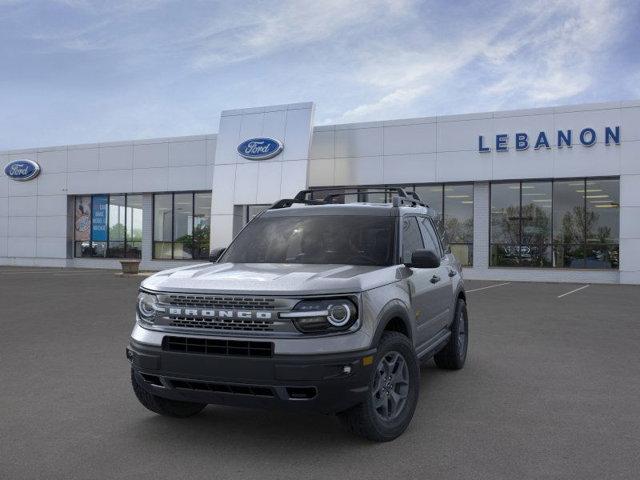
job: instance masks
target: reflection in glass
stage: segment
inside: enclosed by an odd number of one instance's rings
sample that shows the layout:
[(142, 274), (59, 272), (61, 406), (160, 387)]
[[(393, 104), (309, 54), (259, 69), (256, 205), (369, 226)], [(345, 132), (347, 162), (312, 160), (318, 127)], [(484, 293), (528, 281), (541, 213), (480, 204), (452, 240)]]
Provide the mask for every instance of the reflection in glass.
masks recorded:
[(127, 195), (126, 202), (126, 256), (129, 258), (141, 258), (143, 221), (143, 202), (142, 195)]
[(207, 259), (209, 254), (210, 238), (210, 223), (211, 201), (211, 193), (194, 193), (194, 200), (193, 251), (193, 258), (198, 259)]
[(171, 251), (172, 241), (172, 217), (173, 213), (172, 202), (172, 194), (155, 194), (154, 199), (154, 258), (161, 259), (172, 259)]
[(193, 221), (193, 193), (182, 193), (174, 195), (174, 225), (173, 238), (174, 242), (173, 251), (173, 258), (178, 259), (192, 259), (192, 243)]
[(520, 266), (526, 266), (542, 267), (551, 265), (552, 221), (552, 181), (544, 182), (522, 182), (521, 187), (521, 229), (520, 252)]

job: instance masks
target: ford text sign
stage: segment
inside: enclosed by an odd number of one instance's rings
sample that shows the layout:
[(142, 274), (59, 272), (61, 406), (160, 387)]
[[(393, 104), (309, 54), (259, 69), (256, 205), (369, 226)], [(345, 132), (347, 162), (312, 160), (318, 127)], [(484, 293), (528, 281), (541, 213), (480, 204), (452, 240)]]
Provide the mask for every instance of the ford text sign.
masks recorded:
[(34, 161), (26, 159), (15, 160), (6, 165), (4, 171), (7, 176), (13, 180), (20, 181), (27, 181), (37, 177), (40, 172), (40, 166)]
[(250, 160), (264, 160), (277, 156), (283, 149), (283, 144), (278, 140), (270, 138), (252, 138), (241, 143), (237, 148), (238, 153), (243, 157)]

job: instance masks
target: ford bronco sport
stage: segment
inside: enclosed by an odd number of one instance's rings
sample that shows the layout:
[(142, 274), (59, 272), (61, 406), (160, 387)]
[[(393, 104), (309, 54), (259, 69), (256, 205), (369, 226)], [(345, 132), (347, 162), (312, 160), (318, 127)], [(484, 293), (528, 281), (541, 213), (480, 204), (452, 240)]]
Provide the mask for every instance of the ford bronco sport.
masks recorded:
[(459, 370), (465, 363), (468, 339), (468, 319), (460, 265), (438, 236), (430, 211), (415, 194), (396, 187), (379, 190), (391, 203), (336, 203), (345, 197), (316, 190), (303, 190), (293, 199), (282, 199), (247, 224), (227, 248), (212, 251), (211, 263), (158, 272), (142, 282), (138, 298), (136, 321), (127, 350), (134, 393), (145, 407), (159, 414), (183, 418), (199, 413), (207, 404), (273, 407), (336, 413), (350, 431), (375, 441), (393, 440), (407, 428), (418, 402), (420, 361), (433, 357), (438, 368)]

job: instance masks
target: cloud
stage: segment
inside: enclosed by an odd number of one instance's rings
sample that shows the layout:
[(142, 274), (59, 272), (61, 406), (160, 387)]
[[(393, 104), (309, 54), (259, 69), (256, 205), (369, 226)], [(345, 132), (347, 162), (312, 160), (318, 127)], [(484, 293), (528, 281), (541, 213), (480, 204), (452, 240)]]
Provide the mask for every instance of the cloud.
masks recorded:
[[(518, 3), (511, 8), (504, 8), (501, 15), (494, 18), (476, 18), (445, 39), (426, 37), (419, 47), (408, 48), (402, 41), (388, 43), (382, 47), (377, 45), (368, 52), (360, 53), (362, 64), (353, 74), (370, 92), (366, 101), (346, 110), (337, 120), (349, 122), (370, 119), (375, 115), (403, 115), (408, 105), (432, 96), (438, 97), (454, 90), (456, 85), (469, 84), (477, 86), (475, 102), (482, 108), (487, 105), (513, 105), (514, 96), (524, 104), (544, 105), (568, 100), (585, 92), (594, 82), (595, 66), (602, 51), (617, 38), (622, 17), (612, 2), (603, 0), (590, 2), (573, 0), (563, 2), (539, 1), (529, 4)], [(467, 108), (474, 109), (474, 105), (467, 103)], [(488, 29), (484, 22), (492, 22)]]

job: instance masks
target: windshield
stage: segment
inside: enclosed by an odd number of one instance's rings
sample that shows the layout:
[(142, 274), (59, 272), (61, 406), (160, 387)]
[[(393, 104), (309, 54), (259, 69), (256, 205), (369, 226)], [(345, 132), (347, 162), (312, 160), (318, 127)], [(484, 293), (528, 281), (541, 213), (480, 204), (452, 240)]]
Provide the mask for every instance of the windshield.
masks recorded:
[(395, 217), (361, 216), (313, 215), (309, 216), (261, 217), (250, 222), (237, 237), (219, 261), (238, 263), (288, 263), (311, 264), (392, 265), (394, 259)]

